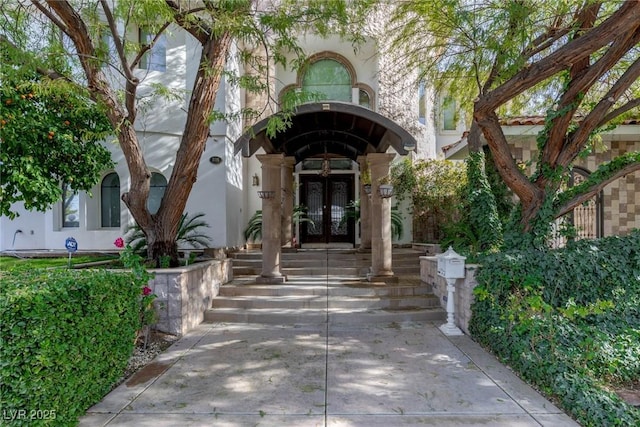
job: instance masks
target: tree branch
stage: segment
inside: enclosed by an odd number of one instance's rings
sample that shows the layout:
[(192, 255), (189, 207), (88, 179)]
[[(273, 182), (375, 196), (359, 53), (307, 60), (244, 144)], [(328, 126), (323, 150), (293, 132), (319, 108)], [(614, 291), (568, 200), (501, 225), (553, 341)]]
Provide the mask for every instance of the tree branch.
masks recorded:
[(71, 38), (67, 25), (60, 20), (58, 18), (55, 14), (51, 13), (50, 9), (45, 8), (43, 4), (36, 0), (31, 0), (35, 7), (42, 13), (58, 28), (64, 33)]
[(577, 206), (585, 202), (608, 185), (610, 183), (633, 172), (640, 170), (640, 162), (636, 162), (631, 164), (630, 164), (616, 173), (605, 179), (599, 182), (594, 183), (585, 190), (565, 201), (557, 208), (556, 219), (572, 211)]
[(487, 115), (473, 115), (482, 130), (489, 146), (498, 170), (505, 182), (514, 192), (520, 199), (525, 209), (529, 207), (542, 196), (542, 191), (535, 186), (529, 180), (519, 169), (511, 154), (511, 152), (499, 121), (498, 117), (494, 111)]
[[(607, 113), (623, 93), (640, 78), (640, 58), (638, 58), (615, 83), (601, 100), (580, 123), (578, 128), (571, 136), (565, 148), (558, 156), (558, 163), (568, 165), (582, 148), (592, 133), (597, 127)], [(635, 37), (633, 37), (633, 44), (637, 43), (640, 39), (640, 26), (636, 31)]]
[(601, 127), (627, 112), (639, 107), (640, 107), (640, 98), (635, 98), (622, 106), (612, 111), (603, 117), (603, 119), (598, 123), (597, 127)]
[[(52, 80), (63, 80), (67, 82), (75, 85), (79, 87), (76, 83), (66, 76), (61, 74), (56, 70), (41, 68), (43, 67), (36, 66), (36, 70), (39, 74), (48, 78)], [(23, 51), (7, 38), (4, 35), (0, 34), (0, 44), (5, 44), (12, 49), (18, 50), (21, 52)], [(26, 61), (23, 60), (20, 62), (25, 65)]]
[[(586, 56), (570, 66), (570, 83), (558, 102), (557, 110), (564, 113), (553, 118), (551, 122), (547, 141), (541, 156), (541, 164), (548, 165), (554, 168), (556, 164), (557, 158), (565, 143), (567, 131), (579, 106), (579, 94), (587, 91), (604, 71), (596, 66), (590, 67), (590, 56)], [(576, 25), (580, 27), (574, 40), (588, 29), (592, 28), (597, 17), (601, 4), (594, 3), (576, 12)], [(539, 185), (546, 186), (546, 177), (541, 174), (538, 179), (542, 181)]]
[[(202, 44), (206, 43), (213, 33), (211, 27), (203, 20), (193, 13), (207, 9), (197, 9), (186, 11), (182, 11), (179, 3), (173, 0), (166, 0), (167, 6), (173, 10), (176, 23), (195, 38)], [(188, 15), (192, 15), (191, 19), (195, 20), (196, 25), (187, 22), (186, 17)]]
[(127, 66), (127, 62), (122, 41), (118, 34), (116, 23), (110, 8), (106, 0), (100, 0), (101, 5), (111, 32), (118, 56), (123, 67), (124, 74), (128, 80), (137, 80), (135, 76), (132, 74), (131, 69)]
[[(591, 111), (587, 117), (581, 121), (577, 130), (567, 139), (567, 130), (579, 105), (580, 95), (586, 93), (604, 75), (640, 40), (640, 32), (637, 28), (635, 32), (621, 35), (598, 61), (591, 66), (576, 74), (559, 103), (558, 110), (568, 108), (566, 113), (553, 120), (542, 158), (542, 162), (553, 167), (557, 165), (566, 166), (570, 163), (580, 150), (599, 121), (598, 117), (604, 115), (614, 103), (610, 102), (606, 105), (599, 105)], [(605, 96), (604, 100), (615, 99), (620, 96), (622, 92), (612, 88), (609, 93)], [(540, 185), (545, 185), (544, 177), (540, 176), (541, 181)], [(618, 86), (617, 82), (614, 87)]]
[(636, 1), (623, 2), (621, 7), (608, 18), (599, 25), (585, 34), (571, 41), (536, 63), (523, 69), (498, 87), (482, 95), (476, 104), (476, 111), (483, 114), (496, 109), (517, 95), (532, 87), (586, 57), (605, 46), (617, 38), (619, 34), (628, 33), (631, 29), (635, 29), (640, 21), (640, 2)]

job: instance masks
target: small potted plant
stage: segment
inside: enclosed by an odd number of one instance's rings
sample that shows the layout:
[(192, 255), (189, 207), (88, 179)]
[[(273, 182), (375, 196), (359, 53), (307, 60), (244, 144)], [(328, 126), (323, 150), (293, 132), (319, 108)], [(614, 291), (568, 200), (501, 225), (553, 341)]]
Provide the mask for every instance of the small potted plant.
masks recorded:
[(393, 193), (393, 185), (391, 184), (390, 177), (387, 175), (378, 180), (378, 191), (380, 196), (384, 198), (392, 197)]
[(368, 166), (361, 171), (360, 176), (360, 180), (362, 183), (364, 190), (366, 194), (370, 194), (371, 192), (371, 182), (370, 171), (368, 167)]

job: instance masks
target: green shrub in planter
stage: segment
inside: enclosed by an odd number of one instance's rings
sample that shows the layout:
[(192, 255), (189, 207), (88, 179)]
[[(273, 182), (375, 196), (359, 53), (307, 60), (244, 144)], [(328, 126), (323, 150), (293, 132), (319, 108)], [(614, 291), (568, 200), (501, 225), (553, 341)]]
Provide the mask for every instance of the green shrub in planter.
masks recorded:
[(5, 422), (15, 417), (11, 425), (33, 425), (35, 418), (45, 425), (74, 425), (90, 406), (100, 401), (122, 375), (133, 350), (138, 325), (140, 287), (133, 285), (133, 276), (128, 273), (116, 273), (103, 270), (31, 270), (19, 272), (0, 272), (0, 367), (0, 404)]

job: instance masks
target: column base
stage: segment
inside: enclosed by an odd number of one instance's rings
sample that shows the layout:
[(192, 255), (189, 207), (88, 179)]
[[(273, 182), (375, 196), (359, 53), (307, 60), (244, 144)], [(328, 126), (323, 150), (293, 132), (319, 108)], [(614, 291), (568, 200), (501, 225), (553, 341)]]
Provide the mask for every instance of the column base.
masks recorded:
[(393, 273), (390, 275), (375, 275), (371, 273), (367, 274), (367, 281), (372, 282), (383, 282), (386, 284), (393, 284), (398, 283), (398, 277), (393, 275)]
[(445, 335), (450, 336), (457, 336), (464, 335), (464, 334), (457, 326), (453, 325), (451, 325), (447, 323), (440, 326), (439, 328)]
[(367, 247), (363, 248), (364, 247), (360, 247), (355, 251), (358, 253), (371, 253), (371, 247)]
[(287, 278), (284, 274), (279, 276), (258, 276), (256, 279), (256, 283), (265, 284), (269, 284), (282, 283), (286, 282)]

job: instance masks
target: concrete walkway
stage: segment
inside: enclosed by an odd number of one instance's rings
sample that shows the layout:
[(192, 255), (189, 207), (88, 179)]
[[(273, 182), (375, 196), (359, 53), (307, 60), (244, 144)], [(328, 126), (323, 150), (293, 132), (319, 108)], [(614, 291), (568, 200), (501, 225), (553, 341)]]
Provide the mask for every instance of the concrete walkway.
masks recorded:
[(329, 321), (322, 324), (298, 326), (280, 326), (253, 324), (203, 324), (177, 342), (154, 361), (108, 395), (81, 419), (81, 426), (288, 426), (487, 426), (577, 426), (574, 422), (466, 336), (446, 337), (434, 324), (413, 322), (400, 324), (362, 325), (333, 324)]

